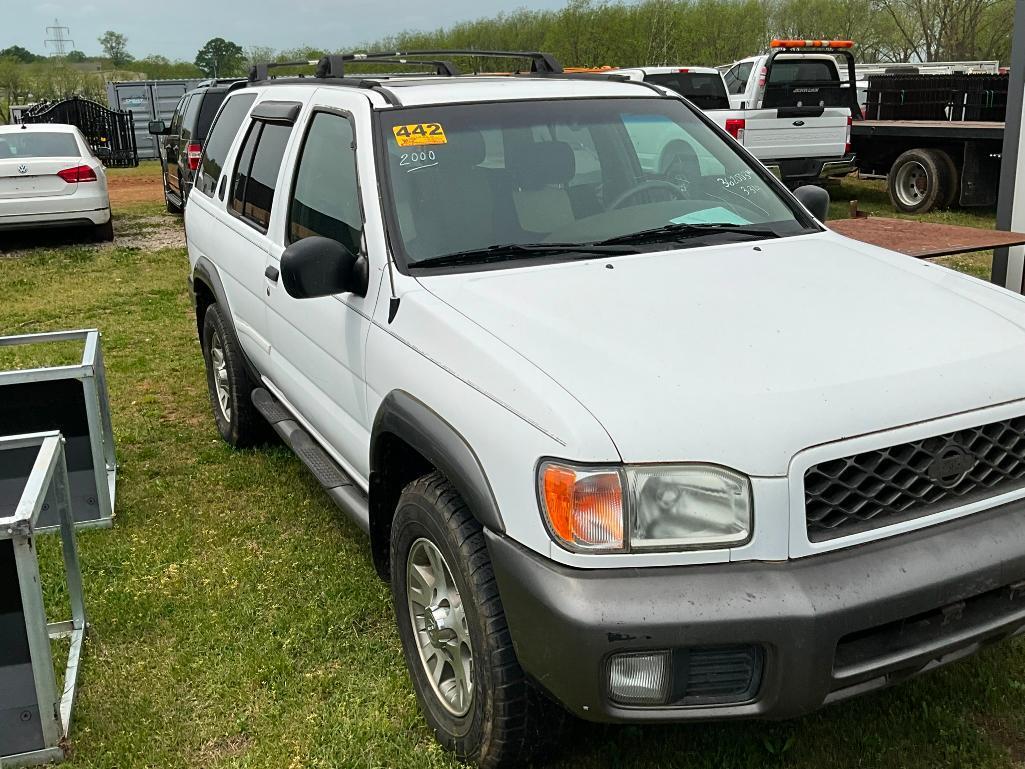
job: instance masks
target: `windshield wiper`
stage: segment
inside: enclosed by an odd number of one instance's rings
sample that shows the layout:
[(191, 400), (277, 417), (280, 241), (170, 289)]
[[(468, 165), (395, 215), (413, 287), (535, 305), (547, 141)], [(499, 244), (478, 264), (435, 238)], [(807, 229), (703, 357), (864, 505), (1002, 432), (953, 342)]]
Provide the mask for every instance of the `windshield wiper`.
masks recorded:
[(622, 244), (635, 244), (662, 240), (671, 241), (676, 239), (703, 235), (724, 233), (731, 234), (741, 234), (767, 238), (776, 238), (781, 237), (778, 233), (770, 229), (724, 222), (725, 223), (671, 223), (662, 226), (597, 241), (588, 245), (599, 246)]
[(599, 244), (511, 243), (509, 244), (497, 244), (483, 248), (466, 250), (427, 258), (410, 263), (410, 267), (440, 267), (467, 264), (479, 264), (513, 260), (527, 257), (578, 254), (584, 257), (633, 254), (637, 253), (636, 249), (610, 244)]

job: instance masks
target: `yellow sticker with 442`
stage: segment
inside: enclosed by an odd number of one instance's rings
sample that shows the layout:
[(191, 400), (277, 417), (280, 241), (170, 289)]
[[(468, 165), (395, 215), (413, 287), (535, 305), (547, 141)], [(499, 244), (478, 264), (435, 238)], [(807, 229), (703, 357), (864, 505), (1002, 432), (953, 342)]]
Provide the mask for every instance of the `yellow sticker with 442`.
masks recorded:
[(437, 123), (420, 123), (394, 126), (392, 130), (398, 145), (404, 147), (441, 144), (446, 144), (447, 140), (442, 125)]

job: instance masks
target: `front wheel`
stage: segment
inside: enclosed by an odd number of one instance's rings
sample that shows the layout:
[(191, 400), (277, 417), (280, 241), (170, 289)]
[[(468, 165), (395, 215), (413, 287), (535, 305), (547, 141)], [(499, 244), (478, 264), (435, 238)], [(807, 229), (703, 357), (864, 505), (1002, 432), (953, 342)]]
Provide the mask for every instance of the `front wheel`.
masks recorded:
[(392, 525), (391, 542), (391, 585), (399, 633), (406, 661), (420, 706), (438, 741), (460, 759), (488, 769), (523, 764), (545, 741), (554, 738), (561, 722), (558, 709), (528, 681), (515, 656), (481, 527), (445, 478), (435, 472), (410, 484), (402, 492)]

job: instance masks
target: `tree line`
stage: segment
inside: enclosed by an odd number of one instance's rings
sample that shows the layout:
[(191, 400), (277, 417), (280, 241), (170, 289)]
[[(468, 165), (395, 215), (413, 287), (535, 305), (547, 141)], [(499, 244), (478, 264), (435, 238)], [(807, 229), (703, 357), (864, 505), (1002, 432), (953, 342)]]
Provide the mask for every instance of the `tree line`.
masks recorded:
[[(518, 10), (462, 22), (437, 30), (411, 30), (349, 46), (344, 50), (487, 49), (548, 51), (568, 66), (626, 66), (671, 64), (714, 65), (728, 63), (763, 50), (772, 38), (854, 39), (856, 59), (863, 62), (889, 62), (982, 59), (1009, 62), (1015, 0), (638, 0), (571, 0), (557, 10)], [(193, 61), (173, 61), (158, 53), (135, 59), (128, 51), (128, 39), (117, 31), (108, 31), (98, 39), (105, 56), (91, 59), (74, 50), (62, 59), (40, 56), (16, 45), (0, 51), (0, 88), (8, 104), (24, 99), (55, 99), (77, 94), (105, 101), (105, 80), (142, 77), (154, 79), (240, 76), (256, 61), (288, 61), (316, 59), (332, 50), (304, 47), (282, 50), (264, 47), (244, 47), (218, 36), (204, 44)], [(82, 71), (83, 62), (98, 62), (103, 73)], [(469, 61), (470, 68), (488, 68), (488, 63)]]

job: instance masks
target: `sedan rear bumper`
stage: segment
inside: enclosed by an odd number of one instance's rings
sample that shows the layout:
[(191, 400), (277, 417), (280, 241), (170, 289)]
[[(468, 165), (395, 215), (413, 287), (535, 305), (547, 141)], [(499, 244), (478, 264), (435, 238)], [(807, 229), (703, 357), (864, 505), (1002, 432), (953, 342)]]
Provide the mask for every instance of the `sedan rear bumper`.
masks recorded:
[(0, 230), (9, 230), (54, 227), (89, 226), (102, 225), (111, 219), (110, 207), (95, 209), (42, 213), (27, 213), (15, 215), (5, 214), (0, 209)]

